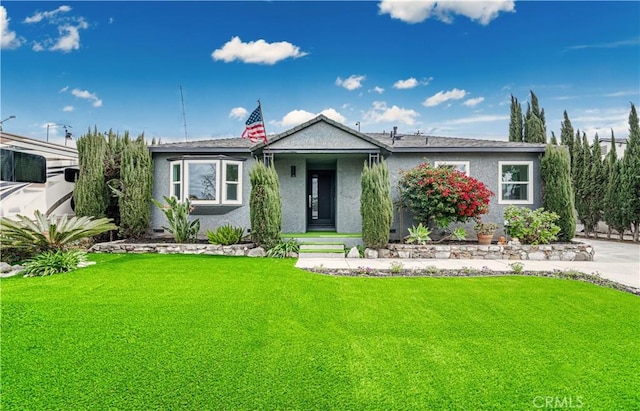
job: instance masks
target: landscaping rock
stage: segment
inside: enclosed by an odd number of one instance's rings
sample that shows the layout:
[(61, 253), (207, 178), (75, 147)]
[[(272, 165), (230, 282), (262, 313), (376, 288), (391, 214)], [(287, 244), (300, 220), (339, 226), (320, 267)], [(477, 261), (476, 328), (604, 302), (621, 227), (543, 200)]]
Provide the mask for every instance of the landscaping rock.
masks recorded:
[(391, 253), (390, 250), (383, 248), (378, 250), (378, 257), (381, 258), (389, 258), (391, 257)]
[(361, 258), (360, 255), (359, 251), (357, 247), (352, 247), (349, 251), (347, 255), (347, 258)]
[(265, 249), (261, 247), (257, 247), (248, 251), (247, 256), (250, 257), (265, 257), (266, 255)]
[(5, 262), (0, 262), (0, 273), (4, 273), (12, 271), (12, 266), (9, 264)]
[(378, 257), (378, 251), (374, 249), (366, 248), (365, 251), (365, 258), (372, 259), (377, 259)]

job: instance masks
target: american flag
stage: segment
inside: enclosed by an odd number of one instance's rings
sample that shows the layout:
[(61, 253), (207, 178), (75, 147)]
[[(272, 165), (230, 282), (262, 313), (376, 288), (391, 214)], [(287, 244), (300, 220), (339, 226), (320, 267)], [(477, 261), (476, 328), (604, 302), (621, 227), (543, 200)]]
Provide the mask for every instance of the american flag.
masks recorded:
[(261, 111), (260, 104), (251, 114), (246, 122), (246, 127), (242, 135), (242, 138), (248, 138), (252, 142), (257, 142), (261, 140), (266, 144), (268, 143)]

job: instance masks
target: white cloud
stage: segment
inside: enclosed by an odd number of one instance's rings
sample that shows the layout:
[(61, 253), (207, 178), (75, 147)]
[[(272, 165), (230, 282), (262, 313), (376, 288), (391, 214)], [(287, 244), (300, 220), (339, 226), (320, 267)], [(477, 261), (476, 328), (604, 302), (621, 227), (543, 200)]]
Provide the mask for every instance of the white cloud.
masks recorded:
[(73, 95), (79, 98), (92, 101), (92, 105), (95, 107), (101, 107), (103, 103), (101, 99), (99, 99), (95, 93), (92, 93), (86, 90), (74, 89), (71, 92)]
[(385, 89), (381, 87), (377, 86), (374, 87), (374, 88), (369, 91), (371, 92), (375, 92), (379, 94), (380, 94), (384, 93)]
[(48, 49), (54, 51), (59, 50), (65, 52), (69, 52), (80, 48), (80, 38), (79, 29), (84, 29), (88, 28), (88, 23), (81, 21), (77, 26), (70, 25), (66, 25), (58, 27), (58, 29), (60, 36), (54, 45)]
[(431, 107), (436, 106), (440, 104), (449, 100), (456, 100), (464, 98), (467, 94), (466, 90), (462, 90), (455, 88), (453, 90), (447, 91), (441, 91), (430, 97), (425, 100), (422, 104), (427, 107)]
[(606, 49), (623, 47), (630, 46), (636, 46), (640, 45), (640, 37), (634, 39), (605, 43), (600, 43), (588, 44), (572, 46), (565, 48), (565, 50), (577, 50), (597, 48), (602, 49)]
[(481, 116), (475, 116), (460, 118), (446, 121), (442, 124), (451, 125), (457, 125), (468, 124), (492, 122), (500, 121), (509, 120), (509, 116), (505, 115), (483, 115)]
[(409, 125), (415, 124), (417, 116), (419, 118), (419, 113), (411, 109), (401, 108), (395, 105), (388, 108), (386, 102), (379, 101), (375, 101), (371, 110), (364, 113), (364, 120), (371, 123), (390, 122), (397, 122)]
[(321, 114), (331, 119), (340, 123), (346, 122), (346, 118), (334, 109), (333, 108), (329, 108), (324, 110), (317, 114), (312, 113), (305, 110), (293, 110), (288, 113), (278, 122), (273, 122), (276, 124), (285, 127), (293, 127), (303, 123), (312, 119), (316, 117)]
[(33, 15), (33, 16), (25, 18), (24, 23), (30, 24), (31, 23), (36, 23), (40, 22), (46, 18), (49, 19), (54, 17), (60, 13), (65, 13), (71, 11), (71, 6), (63, 5), (52, 11), (38, 12)]
[(481, 103), (485, 100), (484, 97), (477, 97), (479, 98), (474, 98), (466, 100), (463, 104), (464, 105), (470, 107), (474, 107)]
[(63, 93), (67, 91), (68, 91), (69, 87), (70, 86), (66, 86), (62, 88), (59, 91), (59, 93)]
[(344, 123), (346, 122), (346, 118), (334, 109), (333, 108), (329, 108), (324, 110), (323, 110), (318, 114), (321, 114), (331, 119), (340, 123)]
[(621, 91), (611, 93), (605, 94), (604, 93), (604, 97), (617, 97), (632, 96), (636, 96), (640, 93), (639, 92), (638, 90), (625, 90)]
[(0, 49), (14, 49), (20, 47), (24, 41), (23, 39), (18, 37), (14, 31), (9, 31), (9, 25), (10, 19), (8, 18), (6, 10), (4, 6), (0, 6)]
[(69, 105), (67, 107), (66, 105), (63, 109), (64, 112), (70, 112), (74, 111), (74, 107)]
[(44, 46), (40, 43), (36, 41), (33, 42), (32, 50), (36, 52), (44, 51), (45, 50)]
[(341, 77), (337, 77), (335, 84), (344, 88), (348, 90), (352, 91), (361, 87), (362, 87), (362, 82), (366, 79), (366, 75), (352, 75), (346, 79), (342, 79)]
[(455, 14), (464, 16), (485, 26), (497, 17), (500, 12), (515, 12), (515, 4), (513, 0), (463, 1), (452, 0), (446, 1), (422, 0), (405, 1), (389, 0), (382, 0), (379, 4), (379, 10), (380, 14), (388, 14), (393, 18), (398, 19), (410, 24), (419, 23), (431, 17), (433, 17), (445, 23), (451, 23)]
[(228, 42), (224, 44), (222, 48), (214, 50), (211, 55), (215, 61), (221, 60), (228, 63), (237, 60), (247, 63), (262, 64), (272, 65), (288, 58), (299, 58), (308, 55), (308, 53), (301, 51), (299, 47), (285, 41), (281, 42), (268, 43), (262, 39), (245, 43), (236, 35)]
[(410, 89), (415, 88), (419, 84), (418, 80), (412, 77), (411, 78), (404, 80), (399, 80), (394, 83), (393, 87), (397, 89)]
[(236, 108), (232, 108), (229, 114), (229, 118), (232, 118), (241, 119), (245, 118), (248, 113), (248, 110), (242, 107), (234, 107)]

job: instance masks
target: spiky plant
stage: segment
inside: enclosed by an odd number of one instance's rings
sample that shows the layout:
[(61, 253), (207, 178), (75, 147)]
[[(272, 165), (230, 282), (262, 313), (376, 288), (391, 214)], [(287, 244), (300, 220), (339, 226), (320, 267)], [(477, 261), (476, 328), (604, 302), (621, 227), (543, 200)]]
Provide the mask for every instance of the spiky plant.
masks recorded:
[(0, 219), (0, 241), (8, 243), (15, 247), (22, 247), (32, 250), (37, 253), (49, 250), (65, 250), (83, 239), (89, 238), (117, 228), (108, 217), (95, 219), (90, 217), (47, 216), (36, 210), (33, 218), (17, 214), (16, 219), (4, 217)]

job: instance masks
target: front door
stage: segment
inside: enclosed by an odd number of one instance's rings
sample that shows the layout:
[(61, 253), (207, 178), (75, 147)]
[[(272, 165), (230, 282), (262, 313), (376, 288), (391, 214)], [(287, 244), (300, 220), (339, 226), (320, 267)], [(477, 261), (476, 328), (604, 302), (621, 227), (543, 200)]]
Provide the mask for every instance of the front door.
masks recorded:
[(335, 230), (335, 170), (309, 170), (307, 174), (307, 224), (309, 230)]

